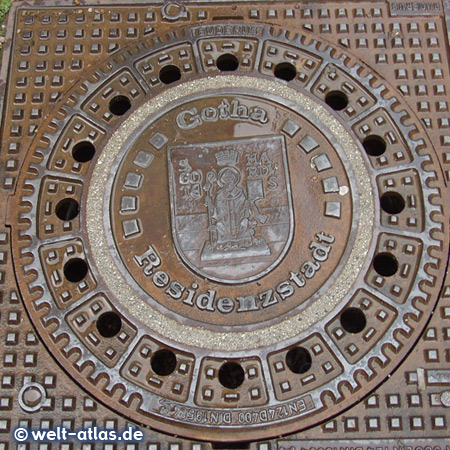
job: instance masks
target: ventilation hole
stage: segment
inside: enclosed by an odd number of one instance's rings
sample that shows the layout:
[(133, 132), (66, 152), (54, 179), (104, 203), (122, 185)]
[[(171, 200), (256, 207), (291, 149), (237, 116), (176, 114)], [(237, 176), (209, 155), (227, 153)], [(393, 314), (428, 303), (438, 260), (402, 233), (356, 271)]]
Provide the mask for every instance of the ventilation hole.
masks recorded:
[(243, 369), (241, 365), (235, 362), (225, 362), (219, 370), (219, 380), (222, 385), (226, 388), (231, 389), (235, 389), (242, 385), (245, 378), (245, 374)]
[(295, 66), (290, 63), (284, 62), (277, 65), (276, 65), (274, 69), (274, 73), (275, 77), (286, 81), (290, 81), (294, 79), (296, 76), (297, 72)]
[(395, 192), (387, 192), (381, 196), (380, 201), (381, 207), (386, 213), (391, 214), (399, 214), (404, 210), (405, 206), (405, 201), (403, 197), (399, 194)]
[(238, 59), (235, 55), (231, 54), (223, 54), (218, 58), (216, 63), (217, 67), (220, 71), (236, 71), (239, 65), (239, 61)]
[(365, 315), (361, 309), (352, 307), (343, 311), (340, 317), (340, 321), (342, 326), (344, 330), (352, 334), (359, 333), (365, 328), (366, 324), (366, 319)]
[(392, 254), (386, 253), (380, 253), (375, 256), (373, 262), (373, 266), (376, 272), (380, 275), (384, 277), (388, 277), (393, 276), (397, 272), (398, 268), (398, 262), (396, 258)]
[(165, 84), (170, 84), (177, 81), (181, 78), (181, 73), (180, 69), (176, 66), (172, 65), (167, 65), (162, 68), (159, 73), (159, 77), (161, 81)]
[(65, 264), (64, 269), (64, 274), (67, 280), (71, 282), (78, 282), (84, 279), (87, 275), (88, 269), (87, 263), (83, 260), (79, 258), (75, 258), (70, 260)]
[(164, 376), (170, 375), (176, 369), (177, 361), (175, 354), (171, 351), (166, 349), (162, 349), (154, 353), (151, 360), (151, 365), (152, 369), (157, 375)]
[(349, 101), (347, 96), (344, 92), (340, 91), (331, 91), (326, 95), (325, 102), (333, 109), (337, 111), (340, 111), (344, 109), (348, 106)]
[(289, 350), (286, 356), (285, 360), (288, 367), (293, 373), (300, 374), (307, 372), (311, 367), (312, 363), (312, 359), (309, 351), (302, 347), (296, 347)]
[(213, 450), (245, 450), (250, 449), (250, 442), (212, 442), (211, 444)]
[(122, 326), (122, 322), (121, 318), (117, 313), (113, 312), (107, 312), (100, 315), (96, 322), (96, 325), (99, 332), (102, 337), (109, 338), (116, 336), (120, 331)]
[(366, 152), (369, 156), (375, 156), (373, 157), (381, 156), (385, 152), (387, 147), (385, 141), (382, 137), (375, 135), (371, 135), (364, 139), (362, 143), (364, 148)]
[(79, 205), (76, 200), (71, 198), (67, 198), (62, 200), (56, 205), (55, 212), (58, 218), (63, 221), (69, 221), (73, 219), (78, 216), (79, 210)]
[(121, 116), (125, 114), (131, 107), (131, 103), (128, 97), (122, 95), (118, 95), (111, 99), (109, 103), (109, 109), (111, 113), (117, 116)]
[(78, 143), (73, 147), (72, 154), (73, 158), (78, 162), (83, 163), (90, 161), (94, 157), (95, 151), (95, 147), (91, 142), (87, 141), (83, 141)]

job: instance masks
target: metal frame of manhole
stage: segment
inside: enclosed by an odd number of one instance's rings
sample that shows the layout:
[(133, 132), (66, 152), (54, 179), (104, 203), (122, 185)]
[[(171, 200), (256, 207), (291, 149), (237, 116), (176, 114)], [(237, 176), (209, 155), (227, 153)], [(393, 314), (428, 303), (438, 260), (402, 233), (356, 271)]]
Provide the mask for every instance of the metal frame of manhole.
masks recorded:
[(0, 231), (1, 259), (2, 349), (0, 430), (19, 442), (16, 429), (81, 429), (94, 423), (119, 430), (131, 425), (143, 430), (142, 448), (189, 445), (193, 448), (310, 448), (358, 445), (365, 449), (377, 443), (387, 449), (399, 445), (442, 447), (448, 437), (450, 381), (450, 289), (447, 278), (449, 241), (449, 142), (447, 3), (384, 2), (322, 3), (224, 2), (163, 2), (111, 5), (101, 2), (64, 7), (53, 2), (13, 3), (2, 70), (4, 88), (1, 166), (3, 224)]

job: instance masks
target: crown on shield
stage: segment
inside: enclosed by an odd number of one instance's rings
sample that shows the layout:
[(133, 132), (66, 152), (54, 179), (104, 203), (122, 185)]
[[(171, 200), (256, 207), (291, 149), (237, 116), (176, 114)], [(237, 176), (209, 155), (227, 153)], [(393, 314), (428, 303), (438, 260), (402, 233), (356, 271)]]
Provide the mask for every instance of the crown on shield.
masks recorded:
[(228, 150), (223, 150), (216, 153), (215, 156), (218, 165), (220, 166), (233, 165), (237, 163), (239, 156), (238, 152), (234, 150), (226, 149)]

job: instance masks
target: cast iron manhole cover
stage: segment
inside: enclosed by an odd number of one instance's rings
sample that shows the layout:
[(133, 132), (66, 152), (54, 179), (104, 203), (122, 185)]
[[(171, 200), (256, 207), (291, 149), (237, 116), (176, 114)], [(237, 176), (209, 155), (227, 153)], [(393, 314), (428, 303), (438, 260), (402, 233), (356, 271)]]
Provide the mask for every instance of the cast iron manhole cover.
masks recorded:
[[(6, 85), (2, 134), (3, 231), (9, 274), (3, 295), (6, 322), (3, 380), (16, 370), (21, 375), (9, 388), (20, 398), (2, 409), (18, 420), (54, 410), (63, 393), (51, 402), (46, 377), (64, 378), (77, 399), (87, 395), (105, 412), (171, 435), (212, 442), (254, 441), (303, 432), (265, 445), (301, 447), (303, 437), (352, 440), (368, 436), (393, 446), (389, 438), (443, 438), (448, 424), (449, 350), (443, 344), (450, 336), (449, 288), (444, 286), (448, 257), (448, 182), (449, 146), (447, 37), (442, 3), (403, 3), (305, 4), (274, 2), (255, 6), (243, 2), (212, 5), (189, 2), (123, 7), (98, 4), (69, 7), (16, 5), (10, 32), (11, 52), (3, 67)], [(42, 342), (32, 364), (22, 338), (33, 330)], [(51, 368), (35, 374), (37, 354), (51, 355)], [(156, 433), (158, 443), (171, 439)]]

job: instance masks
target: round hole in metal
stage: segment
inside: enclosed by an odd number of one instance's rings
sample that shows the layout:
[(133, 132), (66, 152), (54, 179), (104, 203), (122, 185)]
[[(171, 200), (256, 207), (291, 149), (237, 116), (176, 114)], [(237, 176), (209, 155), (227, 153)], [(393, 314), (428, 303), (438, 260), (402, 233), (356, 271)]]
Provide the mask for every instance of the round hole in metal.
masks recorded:
[(362, 143), (365, 150), (368, 155), (375, 157), (380, 156), (385, 153), (387, 146), (385, 140), (380, 136), (374, 135), (370, 135), (364, 139)]
[(109, 338), (116, 336), (120, 332), (122, 325), (122, 321), (120, 316), (116, 312), (110, 311), (102, 314), (97, 320), (96, 325), (99, 332), (102, 337)]
[(121, 116), (125, 114), (131, 107), (131, 102), (128, 97), (127, 97), (123, 95), (118, 95), (111, 99), (109, 103), (109, 109), (111, 113), (117, 116)]
[(240, 364), (235, 362), (225, 362), (219, 370), (219, 380), (222, 385), (223, 386), (229, 389), (235, 389), (242, 385), (245, 378), (245, 374), (244, 370)]
[(59, 219), (64, 221), (68, 221), (72, 220), (78, 216), (79, 212), (79, 202), (72, 198), (66, 198), (58, 202), (55, 209), (55, 214)]
[(291, 371), (292, 372), (298, 374), (306, 373), (311, 367), (312, 363), (312, 358), (310, 352), (306, 349), (302, 347), (294, 347), (288, 351), (285, 358), (286, 364)]
[(180, 80), (181, 76), (181, 72), (179, 68), (177, 66), (171, 65), (167, 65), (162, 68), (159, 73), (159, 77), (162, 83), (166, 84), (170, 84)]
[(376, 272), (380, 275), (384, 277), (389, 277), (394, 275), (398, 270), (399, 265), (397, 259), (392, 254), (388, 253), (380, 253), (375, 256), (373, 262), (373, 266)]
[(293, 64), (286, 62), (285, 62), (277, 64), (274, 69), (274, 73), (275, 77), (286, 81), (290, 81), (294, 79), (296, 76), (297, 72), (295, 67)]
[(236, 71), (239, 66), (239, 61), (237, 57), (235, 55), (231, 54), (223, 54), (218, 58), (216, 63), (217, 67), (220, 71)]
[(397, 214), (401, 213), (404, 209), (406, 205), (403, 196), (396, 192), (387, 192), (382, 195), (380, 199), (380, 203), (382, 210), (389, 214)]
[(343, 328), (346, 332), (354, 334), (359, 333), (365, 328), (367, 322), (366, 317), (364, 313), (361, 309), (353, 307), (345, 309), (342, 313), (340, 317), (340, 321)]
[(325, 101), (333, 110), (340, 111), (344, 109), (348, 106), (349, 101), (347, 96), (344, 92), (340, 91), (330, 91), (326, 96)]
[(78, 143), (73, 147), (72, 154), (73, 158), (78, 162), (83, 163), (88, 162), (94, 157), (95, 151), (95, 147), (91, 142), (87, 141), (83, 141)]
[(175, 354), (170, 350), (166, 349), (162, 349), (155, 352), (151, 360), (151, 365), (152, 369), (157, 375), (164, 376), (171, 375), (169, 374), (173, 373), (176, 367), (177, 361)]
[(83, 259), (79, 258), (73, 258), (68, 261), (64, 266), (64, 274), (66, 279), (71, 282), (79, 282), (85, 278), (88, 272), (88, 268), (87, 264)]

